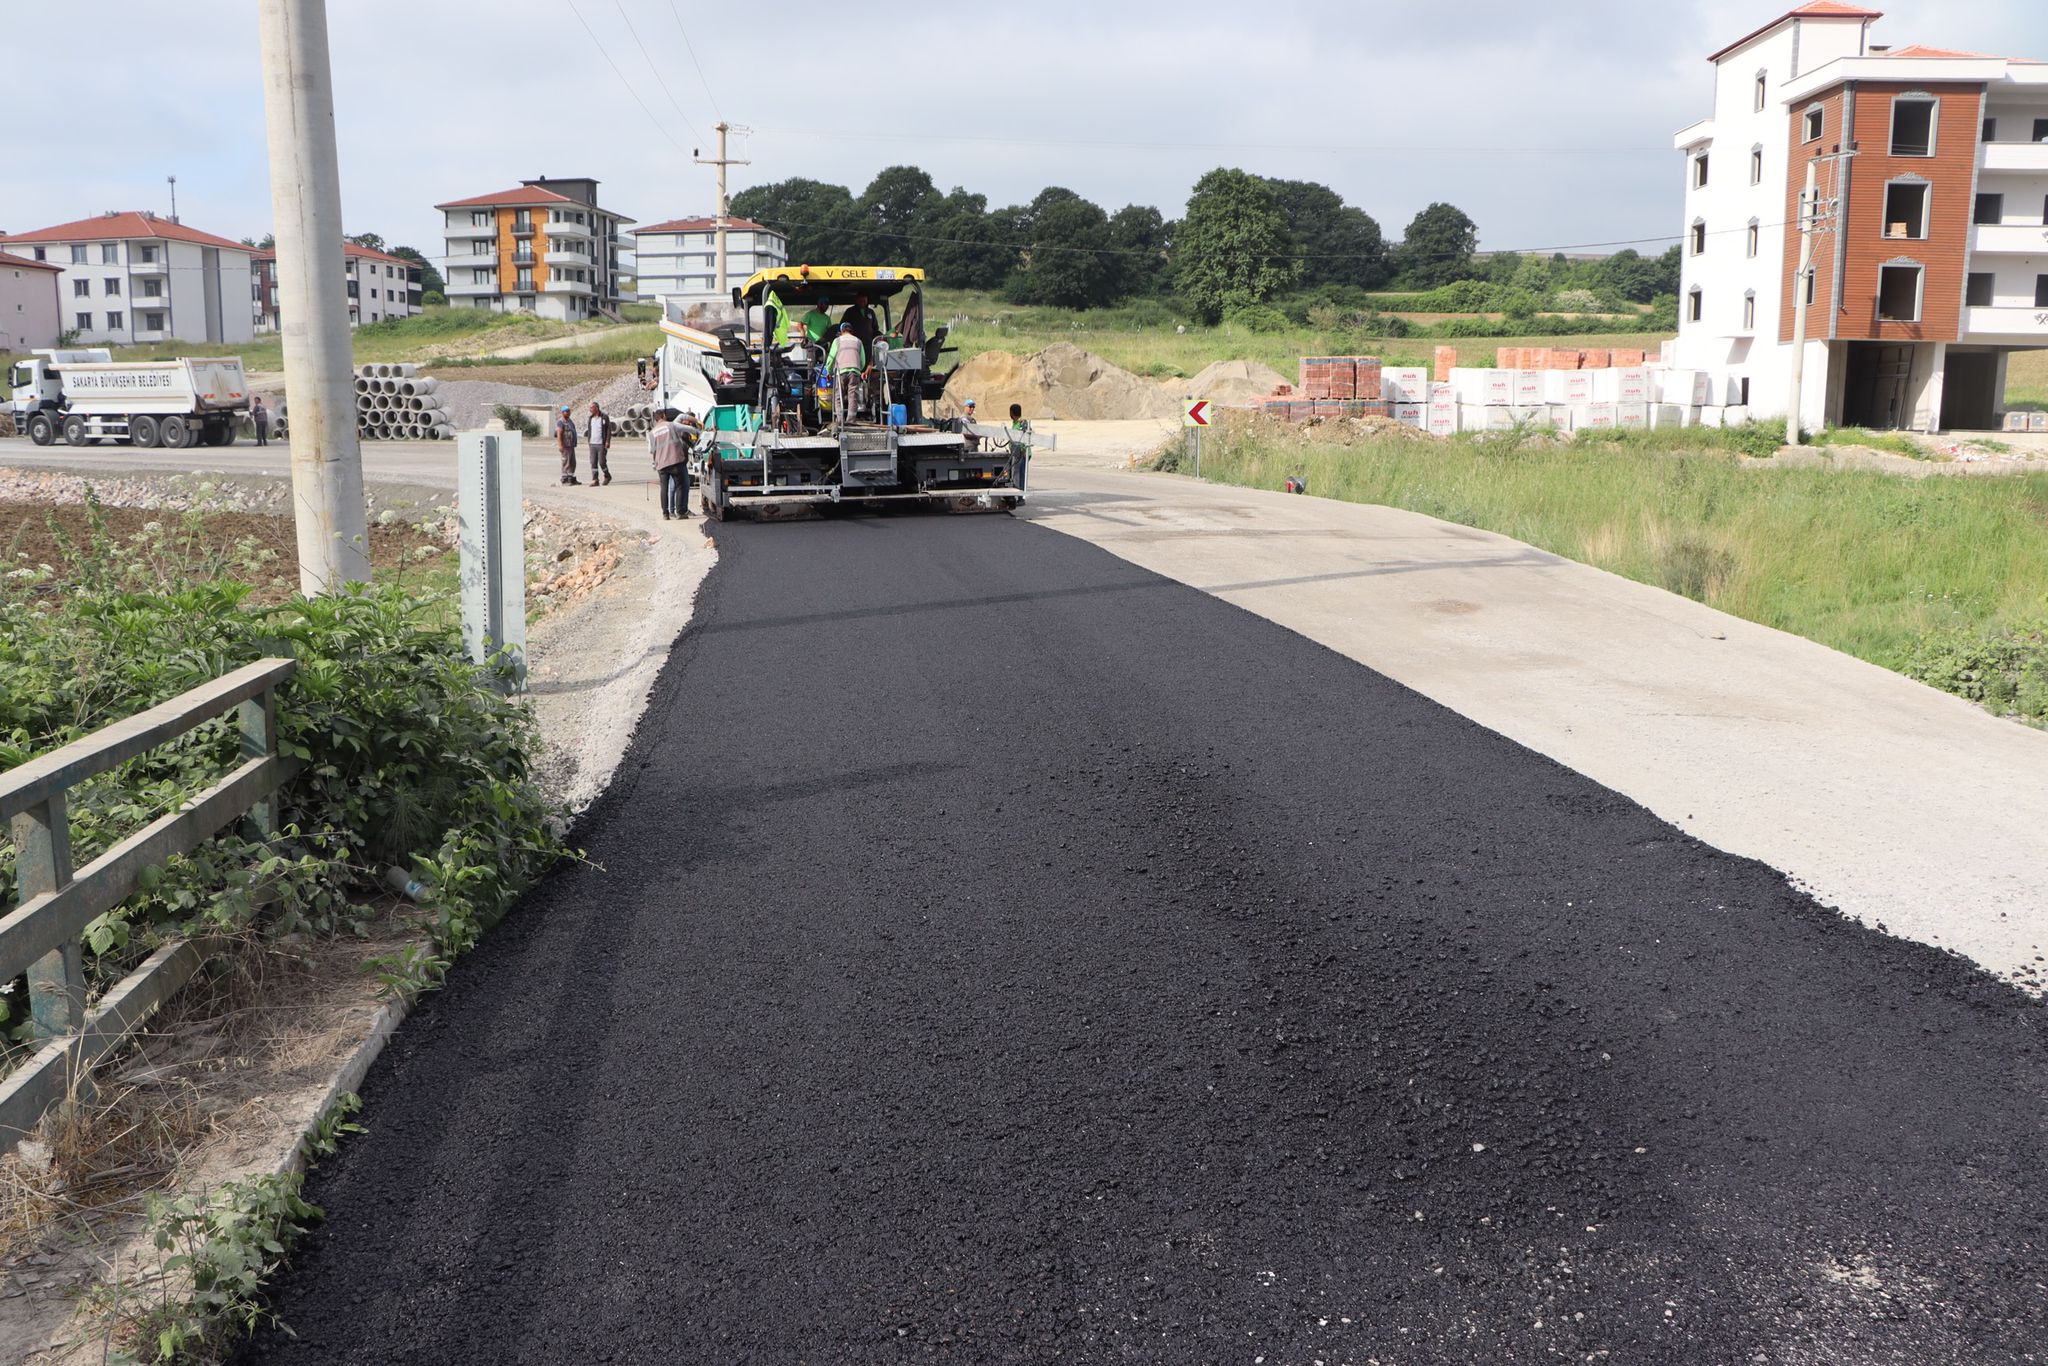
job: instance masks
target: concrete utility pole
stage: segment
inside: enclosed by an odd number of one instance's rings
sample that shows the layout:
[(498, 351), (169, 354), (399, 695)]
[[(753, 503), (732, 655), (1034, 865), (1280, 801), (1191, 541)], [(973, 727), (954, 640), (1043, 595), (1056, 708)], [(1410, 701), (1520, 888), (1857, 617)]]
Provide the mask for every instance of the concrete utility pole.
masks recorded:
[(258, 0), (274, 219), (280, 320), (290, 419), (293, 496), (302, 591), (310, 597), (371, 578), (352, 372), (353, 355), (346, 313), (342, 221), (325, 0)]
[(1786, 441), (1787, 445), (1797, 445), (1803, 442), (1802, 410), (1805, 357), (1808, 328), (1809, 296), (1814, 276), (1815, 221), (1818, 209), (1817, 196), (1818, 157), (1809, 161), (1799, 211), (1801, 246), (1800, 262), (1795, 277), (1795, 313), (1792, 362)]
[(728, 267), (729, 208), (726, 167), (734, 165), (750, 165), (750, 160), (734, 160), (727, 156), (727, 138), (732, 126), (722, 121), (715, 126), (717, 137), (717, 157), (709, 159), (696, 157), (697, 163), (713, 165), (717, 168), (717, 193), (715, 227), (715, 267), (717, 292), (723, 297), (729, 292)]

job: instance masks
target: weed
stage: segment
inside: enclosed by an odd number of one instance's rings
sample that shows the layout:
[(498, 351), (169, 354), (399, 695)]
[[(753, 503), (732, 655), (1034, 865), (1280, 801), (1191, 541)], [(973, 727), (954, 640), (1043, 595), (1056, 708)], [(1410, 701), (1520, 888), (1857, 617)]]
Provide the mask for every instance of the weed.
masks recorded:
[(494, 415), (511, 430), (521, 433), (524, 437), (537, 437), (541, 435), (540, 425), (532, 416), (513, 406), (499, 403), (494, 409)]

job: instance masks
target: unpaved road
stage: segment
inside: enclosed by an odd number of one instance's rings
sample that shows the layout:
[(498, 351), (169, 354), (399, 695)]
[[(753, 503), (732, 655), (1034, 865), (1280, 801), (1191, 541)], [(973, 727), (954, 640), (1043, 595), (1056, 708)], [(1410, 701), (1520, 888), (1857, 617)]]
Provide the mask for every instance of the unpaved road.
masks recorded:
[(2042, 1008), (1952, 956), (1864, 929), (1812, 904), (1766, 867), (1711, 850), (1611, 792), (1303, 638), (1074, 539), (1009, 518), (868, 517), (719, 529), (720, 557), (615, 785), (582, 827), (592, 860), (540, 886), (421, 1009), (367, 1081), (367, 1127), (312, 1182), (329, 1216), (282, 1283), (278, 1308), (300, 1336), (264, 1335), (246, 1359), (299, 1362), (1504, 1362), (2002, 1362), (2040, 1360), (2048, 1334), (2048, 1069)]

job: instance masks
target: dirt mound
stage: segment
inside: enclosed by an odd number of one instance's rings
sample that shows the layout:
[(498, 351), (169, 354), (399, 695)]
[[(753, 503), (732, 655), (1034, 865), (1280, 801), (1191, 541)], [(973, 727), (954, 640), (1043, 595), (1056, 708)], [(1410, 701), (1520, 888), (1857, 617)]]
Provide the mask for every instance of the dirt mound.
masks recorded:
[(1012, 403), (1020, 405), (1026, 417), (1036, 420), (1086, 420), (1164, 418), (1179, 414), (1180, 399), (1157, 383), (1143, 379), (1073, 345), (1062, 342), (1026, 358), (1005, 352), (984, 352), (963, 364), (949, 383), (942, 413), (955, 413), (963, 400), (974, 398), (984, 420), (1001, 421)]
[(1289, 381), (1280, 372), (1261, 363), (1240, 360), (1214, 362), (1190, 380), (1170, 382), (1166, 387), (1174, 394), (1186, 393), (1217, 404), (1230, 405), (1246, 403), (1272, 394), (1278, 386)]

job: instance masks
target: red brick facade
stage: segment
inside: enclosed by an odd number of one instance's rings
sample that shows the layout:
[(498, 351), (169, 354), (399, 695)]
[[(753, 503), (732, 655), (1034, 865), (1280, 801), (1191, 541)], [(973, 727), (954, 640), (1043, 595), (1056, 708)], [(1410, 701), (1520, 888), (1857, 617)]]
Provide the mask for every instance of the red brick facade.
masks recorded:
[[(1837, 235), (1822, 236), (1816, 243), (1816, 294), (1809, 318), (1809, 337), (1898, 341), (1951, 341), (1958, 338), (1973, 213), (1973, 197), (1983, 104), (1981, 85), (1923, 85), (1865, 81), (1834, 87), (1791, 111), (1789, 172), (1786, 199), (1786, 260), (1780, 341), (1790, 342), (1794, 317), (1794, 280), (1799, 254), (1798, 207), (1808, 161), (1842, 145), (1843, 114), (1853, 103), (1852, 143), (1858, 153), (1848, 164), (1840, 237), (1844, 285), (1839, 313), (1834, 311)], [(1932, 156), (1892, 156), (1893, 104), (1898, 95), (1930, 95), (1939, 100)], [(1881, 267), (1892, 261), (1911, 261), (1924, 268), (1919, 322), (1880, 321), (1877, 315)], [(1926, 239), (1889, 238), (1884, 220), (1887, 184), (1904, 177), (1930, 183)], [(1823, 111), (1822, 136), (1813, 142), (1805, 138), (1808, 109), (1816, 105)], [(1825, 199), (1840, 172), (1824, 161), (1819, 185)]]

